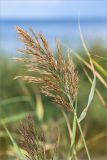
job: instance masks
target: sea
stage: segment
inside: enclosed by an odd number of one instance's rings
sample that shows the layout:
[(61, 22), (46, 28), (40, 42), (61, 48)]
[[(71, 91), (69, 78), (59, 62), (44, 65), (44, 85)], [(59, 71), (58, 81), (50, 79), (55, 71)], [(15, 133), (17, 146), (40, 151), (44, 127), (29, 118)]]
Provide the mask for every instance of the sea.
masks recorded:
[[(56, 40), (60, 40), (62, 44), (62, 47), (66, 47), (71, 48), (76, 51), (83, 48), (80, 36), (78, 24), (78, 20), (76, 19), (68, 18), (70, 19), (4, 19), (0, 20), (0, 55), (4, 54), (12, 57), (18, 55), (17, 49), (22, 48), (23, 46), (21, 42), (19, 41), (18, 36), (16, 30), (16, 26), (20, 26), (21, 27), (25, 30), (30, 33), (29, 29), (31, 26), (36, 33), (41, 33), (47, 38), (50, 45), (54, 52), (56, 49)], [(94, 18), (89, 19), (84, 18), (86, 19), (81, 19), (79, 23), (80, 23), (81, 30), (85, 40), (86, 44), (88, 48), (92, 47), (96, 43), (105, 47), (107, 47), (107, 19)]]

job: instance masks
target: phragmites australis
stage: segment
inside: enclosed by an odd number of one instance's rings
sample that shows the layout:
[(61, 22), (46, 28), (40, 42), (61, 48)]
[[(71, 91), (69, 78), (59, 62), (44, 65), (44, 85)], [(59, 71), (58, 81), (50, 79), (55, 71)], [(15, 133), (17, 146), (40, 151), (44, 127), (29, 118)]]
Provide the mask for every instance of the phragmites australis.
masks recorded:
[(19, 131), (21, 136), (21, 147), (26, 151), (25, 153), (25, 157), (29, 160), (45, 160), (46, 158), (46, 152), (45, 139), (44, 134), (41, 133), (41, 135), (38, 131), (38, 130), (35, 129), (35, 125), (33, 120), (31, 116), (29, 115), (30, 116), (26, 119), (25, 120), (22, 124), (21, 122), (21, 127)]
[[(25, 160), (53, 160), (58, 148), (59, 142), (57, 135), (55, 133), (57, 132), (57, 129), (55, 125), (52, 126), (52, 132), (51, 129), (48, 135), (47, 132), (47, 127), (43, 126), (38, 128), (36, 124), (35, 126), (35, 121), (33, 119), (32, 115), (28, 115), (21, 123), (20, 130), (19, 128), (20, 138), (20, 145), (22, 149), (23, 147), (24, 152)], [(51, 137), (51, 142), (50, 139), (50, 135)], [(54, 133), (53, 131), (54, 128)], [(54, 134), (52, 134), (53, 132)]]
[(21, 40), (25, 45), (25, 49), (19, 50), (24, 53), (25, 53), (30, 56), (23, 58), (17, 58), (18, 62), (19, 61), (25, 62), (25, 66), (26, 66), (28, 71), (31, 71), (35, 73), (35, 76), (18, 76), (15, 78), (20, 78), (26, 81), (34, 83), (38, 85), (40, 89), (41, 93), (42, 93), (47, 96), (51, 97), (52, 101), (64, 108), (68, 111), (72, 111), (72, 109), (70, 106), (68, 97), (72, 97), (71, 98), (73, 102), (75, 101), (77, 96), (78, 82), (78, 74), (76, 70), (75, 66), (72, 61), (72, 59), (69, 53), (68, 53), (66, 58), (64, 58), (62, 52), (60, 43), (57, 40), (57, 54), (56, 59), (54, 56), (51, 49), (50, 48), (48, 42), (45, 38), (41, 33), (37, 35), (31, 28), (30, 30), (33, 36), (31, 36), (25, 31), (19, 27), (17, 27), (17, 31)]

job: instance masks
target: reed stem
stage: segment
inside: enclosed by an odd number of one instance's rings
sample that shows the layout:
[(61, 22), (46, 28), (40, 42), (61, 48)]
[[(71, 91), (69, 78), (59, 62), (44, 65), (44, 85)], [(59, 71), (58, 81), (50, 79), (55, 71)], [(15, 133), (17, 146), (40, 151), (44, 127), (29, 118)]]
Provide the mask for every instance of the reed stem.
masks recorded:
[(78, 119), (77, 114), (74, 107), (72, 107), (73, 105), (71, 98), (71, 97), (68, 96), (70, 103), (71, 106), (73, 110), (73, 113), (76, 119), (79, 130), (84, 144), (85, 149), (87, 154), (88, 160), (92, 160), (91, 159), (88, 149), (85, 139), (83, 133), (80, 123)]

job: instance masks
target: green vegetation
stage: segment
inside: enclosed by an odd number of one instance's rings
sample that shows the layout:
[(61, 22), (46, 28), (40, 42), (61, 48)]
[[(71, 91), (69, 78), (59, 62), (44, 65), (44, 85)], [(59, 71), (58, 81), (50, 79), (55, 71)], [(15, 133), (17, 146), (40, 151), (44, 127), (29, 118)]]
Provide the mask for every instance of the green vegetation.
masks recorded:
[[(106, 140), (107, 138), (107, 126), (106, 124), (107, 106), (107, 50), (100, 46), (96, 44), (88, 51), (85, 45), (84, 39), (82, 38), (85, 51), (78, 51), (78, 54), (71, 50), (70, 51), (70, 55), (72, 52), (72, 57), (78, 71), (79, 78), (78, 101), (78, 105), (76, 102), (77, 97), (74, 102), (75, 107), (69, 106), (73, 109), (73, 113), (63, 110), (63, 106), (59, 107), (54, 103), (51, 102), (51, 98), (45, 97), (41, 94), (38, 85), (28, 83), (19, 78), (20, 79), (13, 79), (17, 76), (23, 75), (28, 75), (24, 62), (20, 63), (14, 60), (1, 57), (0, 64), (0, 106), (0, 159), (8, 160), (17, 158), (23, 160), (23, 155), (27, 155), (32, 160), (52, 159), (56, 160), (57, 159), (74, 159), (94, 159), (98, 157), (104, 157), (106, 160), (107, 152)], [(26, 127), (32, 126), (30, 129), (26, 130), (26, 135), (30, 134), (29, 135), (28, 139), (32, 138), (32, 130), (34, 129), (35, 138), (36, 144), (34, 143), (35, 149), (38, 145), (41, 151), (39, 154), (39, 150), (34, 149), (35, 157), (33, 157), (33, 153), (29, 152), (29, 148), (32, 143), (26, 142), (24, 143), (29, 144), (25, 147), (21, 146), (20, 143), (23, 138), (23, 134), (20, 134), (20, 130), (24, 134), (23, 127), (28, 128)], [(40, 142), (43, 141), (42, 138), (45, 138), (43, 147), (42, 148)], [(32, 76), (39, 76), (34, 73), (28, 73)], [(68, 95), (70, 103), (72, 104), (72, 99)], [(78, 117), (81, 115), (80, 120)], [(44, 150), (44, 144), (46, 148)], [(41, 156), (41, 152), (45, 152), (42, 154)], [(28, 126), (29, 122), (31, 124)], [(38, 155), (36, 158), (36, 153)], [(41, 133), (43, 133), (43, 137)]]

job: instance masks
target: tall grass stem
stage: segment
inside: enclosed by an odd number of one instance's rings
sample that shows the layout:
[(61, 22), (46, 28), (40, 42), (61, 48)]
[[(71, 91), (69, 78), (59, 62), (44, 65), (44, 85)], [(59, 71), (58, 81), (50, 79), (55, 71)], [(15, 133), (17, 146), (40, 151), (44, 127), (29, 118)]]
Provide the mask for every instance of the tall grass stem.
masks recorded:
[(87, 154), (88, 160), (92, 160), (91, 159), (88, 149), (85, 139), (83, 133), (79, 120), (77, 116), (77, 114), (74, 107), (72, 107), (72, 101), (70, 97), (68, 96), (70, 103), (71, 106), (73, 110), (74, 115), (76, 119), (79, 130), (84, 144), (85, 149)]

